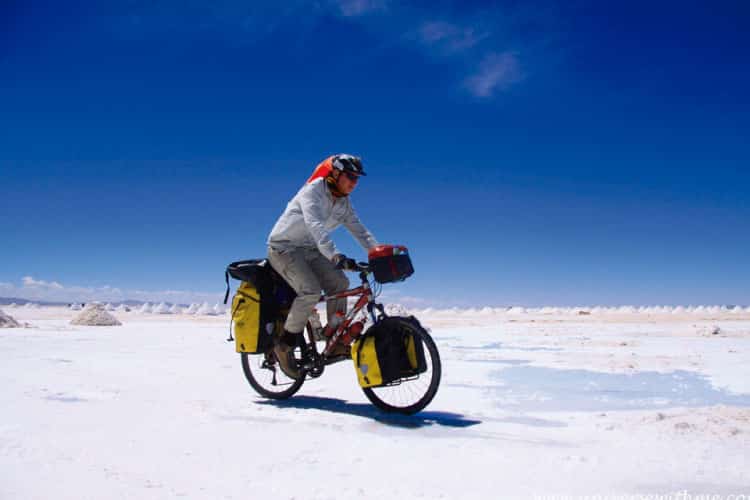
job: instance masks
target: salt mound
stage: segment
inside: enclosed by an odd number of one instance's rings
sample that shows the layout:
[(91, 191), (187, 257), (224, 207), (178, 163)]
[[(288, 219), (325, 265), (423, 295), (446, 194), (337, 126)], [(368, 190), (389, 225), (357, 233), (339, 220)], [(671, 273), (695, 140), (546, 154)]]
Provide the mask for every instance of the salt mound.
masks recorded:
[(115, 307), (110, 303), (108, 303), (104, 306), (106, 311), (110, 311), (110, 312), (115, 310)]
[(143, 313), (144, 314), (149, 313), (152, 311), (152, 307), (150, 303), (148, 302), (147, 302), (143, 304), (139, 310), (139, 313)]
[(14, 302), (15, 303), (12, 303), (7, 307), (12, 308), (16, 308), (17, 306), (18, 305)]
[(507, 314), (526, 314), (526, 309), (522, 307), (518, 306), (514, 306), (507, 310)]
[(197, 303), (192, 303), (185, 312), (187, 314), (193, 315), (197, 313), (197, 312), (200, 307)]
[(216, 314), (209, 304), (206, 302), (204, 302), (197, 311), (196, 314), (205, 315), (214, 315)]
[(113, 315), (106, 311), (103, 305), (99, 304), (90, 304), (85, 307), (83, 311), (72, 320), (71, 319), (71, 324), (77, 325), (94, 326), (116, 326), (121, 324)]
[(461, 316), (472, 317), (476, 316), (478, 312), (479, 311), (475, 308), (468, 308), (460, 311), (459, 313)]
[(400, 304), (387, 304), (384, 308), (387, 315), (392, 316), (409, 316), (409, 311), (405, 307)]
[(182, 313), (182, 309), (176, 304), (174, 304), (170, 307), (169, 312), (172, 314), (180, 314)]
[(124, 304), (120, 304), (116, 309), (116, 311), (121, 312), (130, 312), (131, 309), (128, 307), (123, 303)]
[(0, 328), (16, 328), (21, 326), (15, 319), (10, 316), (6, 314), (0, 309)]
[(154, 307), (151, 312), (155, 313), (156, 314), (170, 314), (170, 312), (168, 307), (165, 302), (161, 302), (161, 303)]
[(225, 309), (222, 304), (216, 303), (213, 308), (213, 313), (216, 315), (222, 315), (226, 313)]
[(70, 309), (74, 311), (78, 311), (82, 310), (82, 308), (81, 304), (77, 303), (73, 303), (72, 305), (71, 303)]

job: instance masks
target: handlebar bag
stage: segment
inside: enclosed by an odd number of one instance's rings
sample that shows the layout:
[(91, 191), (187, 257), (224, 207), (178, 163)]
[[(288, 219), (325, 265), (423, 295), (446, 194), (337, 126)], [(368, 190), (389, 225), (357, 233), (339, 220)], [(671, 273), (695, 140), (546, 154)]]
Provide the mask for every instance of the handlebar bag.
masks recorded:
[(385, 245), (380, 245), (371, 249), (368, 253), (369, 266), (373, 273), (375, 280), (379, 283), (388, 283), (398, 281), (403, 281), (414, 273), (413, 266), (409, 255), (408, 250), (405, 246)]
[(368, 329), (352, 346), (352, 356), (360, 387), (376, 387), (386, 385), (401, 379), (415, 376), (426, 371), (426, 362), (422, 340), (411, 329), (415, 326), (422, 328), (414, 318), (390, 317), (383, 319)]

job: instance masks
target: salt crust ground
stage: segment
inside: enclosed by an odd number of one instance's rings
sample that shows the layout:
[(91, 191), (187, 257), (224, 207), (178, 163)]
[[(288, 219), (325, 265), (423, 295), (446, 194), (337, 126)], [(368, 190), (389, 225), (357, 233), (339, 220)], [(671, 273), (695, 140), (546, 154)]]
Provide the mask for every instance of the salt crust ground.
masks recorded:
[(545, 315), (510, 318), (422, 317), (438, 342), (444, 365), (443, 384), (434, 402), (423, 413), (407, 418), (384, 415), (369, 404), (356, 385), (351, 365), (335, 365), (319, 380), (307, 382), (298, 396), (279, 404), (259, 399), (246, 384), (231, 344), (225, 343), (227, 318), (116, 314), (124, 327), (83, 327), (68, 324), (75, 313), (62, 308), (14, 309), (15, 317), (33, 328), (0, 330), (0, 407), (0, 499), (325, 498), (528, 498), (536, 494), (705, 493), (726, 494), (750, 493), (750, 376), (750, 319), (733, 315), (648, 315), (557, 317)]

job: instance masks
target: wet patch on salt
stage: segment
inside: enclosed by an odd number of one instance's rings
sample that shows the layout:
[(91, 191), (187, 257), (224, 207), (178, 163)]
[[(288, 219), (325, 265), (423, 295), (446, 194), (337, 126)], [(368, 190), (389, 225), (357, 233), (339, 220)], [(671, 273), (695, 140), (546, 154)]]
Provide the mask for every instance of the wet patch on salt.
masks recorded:
[(75, 396), (70, 395), (66, 395), (63, 393), (59, 393), (44, 397), (43, 399), (50, 401), (62, 402), (67, 403), (71, 403), (88, 402), (88, 399), (82, 398)]
[(530, 360), (512, 359), (465, 359), (461, 361), (476, 363), (489, 363), (504, 364), (516, 366), (525, 365), (530, 363)]
[(516, 416), (494, 419), (490, 421), (497, 422), (525, 425), (535, 427), (553, 428), (568, 427), (568, 424), (564, 422), (554, 420), (544, 419), (536, 417), (527, 416), (519, 415), (521, 416)]
[(507, 351), (511, 350), (529, 352), (558, 352), (563, 351), (563, 348), (557, 347), (537, 346), (527, 347), (508, 345), (501, 342), (495, 342), (478, 346), (457, 345), (449, 347), (458, 350), (485, 350), (502, 349)]
[(563, 351), (563, 348), (555, 347), (517, 347), (509, 346), (505, 349), (512, 350), (516, 350), (528, 352), (558, 352)]
[(491, 379), (499, 384), (484, 385), (498, 400), (499, 406), (526, 411), (595, 411), (681, 407), (700, 407), (720, 404), (740, 406), (750, 406), (750, 395), (739, 395), (715, 388), (707, 377), (699, 373), (680, 370), (668, 373), (644, 372), (629, 374), (596, 372), (585, 370), (569, 370), (532, 366), (513, 366), (492, 374)]

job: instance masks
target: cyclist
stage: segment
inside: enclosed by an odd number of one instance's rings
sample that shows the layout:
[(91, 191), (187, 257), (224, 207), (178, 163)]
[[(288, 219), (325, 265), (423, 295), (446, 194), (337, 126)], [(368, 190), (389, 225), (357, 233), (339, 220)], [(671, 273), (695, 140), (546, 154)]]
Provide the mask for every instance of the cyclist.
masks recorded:
[[(300, 342), (308, 317), (319, 299), (321, 290), (330, 295), (349, 288), (349, 281), (342, 270), (352, 270), (356, 263), (338, 250), (330, 236), (331, 231), (343, 224), (366, 251), (379, 244), (374, 237), (360, 221), (351, 204), (349, 196), (355, 188), (361, 176), (365, 175), (360, 158), (345, 153), (329, 157), (320, 164), (311, 178), (291, 200), (271, 231), (268, 240), (268, 259), (272, 267), (283, 276), (297, 294), (288, 314), (283, 331), (274, 349), (282, 371), (291, 378), (299, 379), (300, 373), (293, 358), (293, 348)], [(336, 311), (346, 312), (347, 300), (328, 301), (327, 315), (330, 322)], [(335, 347), (333, 354), (348, 354), (349, 348), (343, 345)]]

